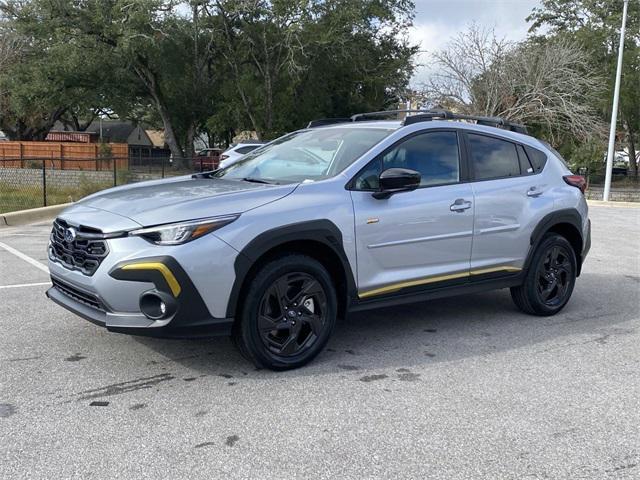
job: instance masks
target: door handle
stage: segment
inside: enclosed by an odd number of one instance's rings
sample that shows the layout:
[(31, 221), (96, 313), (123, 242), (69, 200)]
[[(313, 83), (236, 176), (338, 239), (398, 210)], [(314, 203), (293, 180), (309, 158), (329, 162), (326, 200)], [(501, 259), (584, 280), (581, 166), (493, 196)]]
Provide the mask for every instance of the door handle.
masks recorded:
[(461, 198), (455, 200), (453, 204), (450, 205), (450, 210), (454, 212), (458, 212), (461, 213), (465, 210), (469, 209), (471, 206), (471, 202)]
[(539, 196), (542, 195), (543, 191), (540, 187), (537, 187), (533, 186), (528, 189), (527, 194), (528, 197), (534, 197), (534, 198)]

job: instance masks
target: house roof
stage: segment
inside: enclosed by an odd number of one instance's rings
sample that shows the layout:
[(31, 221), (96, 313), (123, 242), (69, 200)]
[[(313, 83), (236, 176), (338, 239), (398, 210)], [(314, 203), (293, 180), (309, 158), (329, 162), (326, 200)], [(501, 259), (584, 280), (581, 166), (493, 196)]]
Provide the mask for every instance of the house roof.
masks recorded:
[(90, 132), (100, 133), (100, 123), (102, 123), (102, 136), (110, 142), (117, 143), (127, 143), (130, 134), (135, 130), (136, 126), (130, 122), (118, 120), (98, 120), (94, 120), (85, 131)]
[(161, 148), (165, 148), (165, 138), (163, 130), (144, 130), (150, 139), (154, 147)]

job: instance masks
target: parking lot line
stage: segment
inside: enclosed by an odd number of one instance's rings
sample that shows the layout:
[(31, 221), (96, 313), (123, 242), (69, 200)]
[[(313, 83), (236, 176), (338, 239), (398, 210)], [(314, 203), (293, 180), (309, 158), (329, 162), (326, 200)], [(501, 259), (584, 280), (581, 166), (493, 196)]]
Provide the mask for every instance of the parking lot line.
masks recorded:
[(1, 286), (0, 285), (0, 289), (21, 288), (22, 287), (40, 286), (51, 285), (51, 282), (40, 282), (38, 283), (34, 283), (18, 284)]
[(44, 272), (49, 274), (49, 270), (47, 266), (36, 260), (13, 248), (1, 242), (0, 243), (0, 248), (1, 248), (10, 253), (25, 261)]

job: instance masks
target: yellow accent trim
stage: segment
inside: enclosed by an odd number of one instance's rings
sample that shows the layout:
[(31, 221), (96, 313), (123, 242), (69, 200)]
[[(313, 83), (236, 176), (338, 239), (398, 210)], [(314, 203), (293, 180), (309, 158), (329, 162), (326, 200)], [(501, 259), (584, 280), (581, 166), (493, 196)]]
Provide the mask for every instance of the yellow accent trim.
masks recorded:
[(174, 297), (178, 297), (181, 292), (181, 288), (177, 280), (174, 275), (168, 267), (162, 263), (156, 262), (143, 262), (141, 263), (135, 263), (126, 265), (122, 267), (122, 270), (155, 270), (161, 273), (171, 290)]
[(405, 288), (454, 279), (463, 278), (470, 276), (503, 271), (506, 272), (517, 272), (522, 270), (520, 268), (508, 266), (503, 266), (499, 267), (495, 267), (475, 270), (473, 271), (431, 277), (414, 280), (412, 281), (402, 282), (366, 291), (358, 294), (358, 298), (366, 298), (387, 293), (393, 293)]

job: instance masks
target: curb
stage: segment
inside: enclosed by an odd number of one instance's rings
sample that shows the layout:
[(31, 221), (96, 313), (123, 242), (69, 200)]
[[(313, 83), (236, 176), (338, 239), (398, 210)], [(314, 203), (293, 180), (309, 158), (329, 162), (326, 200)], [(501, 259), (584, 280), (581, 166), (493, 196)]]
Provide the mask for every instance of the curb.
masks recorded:
[(606, 202), (601, 200), (592, 200), (588, 199), (587, 202), (589, 206), (615, 207), (624, 208), (640, 208), (640, 202), (632, 202), (610, 201)]
[(63, 210), (73, 204), (71, 203), (67, 203), (63, 204), (37, 208), (0, 214), (0, 228), (24, 225), (40, 221), (51, 220)]

